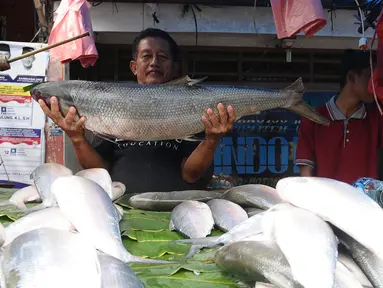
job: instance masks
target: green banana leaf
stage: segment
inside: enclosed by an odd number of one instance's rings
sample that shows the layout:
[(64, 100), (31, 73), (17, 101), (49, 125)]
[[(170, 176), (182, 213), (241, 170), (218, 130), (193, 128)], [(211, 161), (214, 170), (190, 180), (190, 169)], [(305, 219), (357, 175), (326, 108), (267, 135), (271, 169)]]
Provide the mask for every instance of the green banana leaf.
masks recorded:
[[(2, 226), (6, 226), (9, 221), (14, 221), (24, 216), (24, 212), (12, 205), (8, 205), (6, 206), (0, 206), (0, 222), (4, 225)], [(8, 201), (12, 197), (13, 193), (17, 191), (19, 189), (10, 189), (0, 188), (0, 203), (4, 203)], [(37, 203), (27, 203), (26, 206), (29, 207), (33, 207)]]
[[(185, 287), (202, 288), (248, 287), (221, 272), (214, 262), (214, 256), (217, 249), (203, 249), (198, 253), (189, 259), (185, 257), (190, 248), (190, 245), (182, 244), (170, 244), (171, 241), (185, 238), (181, 233), (174, 231), (169, 231), (169, 225), (171, 212), (157, 212), (132, 209), (128, 204), (129, 197), (122, 197), (117, 203), (124, 208), (124, 214), (120, 222), (120, 227), (123, 243), (127, 250), (132, 254), (141, 257), (179, 262), (176, 264), (145, 264), (139, 263), (129, 264), (146, 288)], [(25, 214), (17, 208), (8, 204), (8, 206), (0, 206), (0, 221), (5, 227), (14, 221), (20, 218)], [(16, 190), (14, 189), (0, 189), (0, 202), (6, 202)], [(209, 236), (215, 236), (222, 235), (223, 231), (213, 230)], [(28, 208), (37, 205), (34, 203), (28, 203)]]

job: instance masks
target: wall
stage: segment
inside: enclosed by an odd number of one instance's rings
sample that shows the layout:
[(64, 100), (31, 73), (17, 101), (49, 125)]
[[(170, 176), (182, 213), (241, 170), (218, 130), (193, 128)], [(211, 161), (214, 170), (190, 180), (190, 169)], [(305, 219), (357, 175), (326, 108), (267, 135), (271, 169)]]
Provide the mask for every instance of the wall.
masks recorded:
[[(112, 3), (103, 3), (91, 9), (92, 22), (97, 41), (104, 43), (114, 43), (125, 44), (130, 42), (136, 33), (145, 28), (154, 26), (171, 32), (180, 45), (195, 45), (195, 23), (192, 13), (188, 12), (185, 17), (181, 17), (182, 11), (182, 4), (153, 4), (123, 3), (116, 2)], [(210, 46), (264, 47), (265, 43), (270, 46), (274, 46), (280, 43), (276, 38), (275, 26), (271, 8), (265, 7), (257, 7), (255, 11), (250, 7), (223, 6), (219, 8), (200, 5), (201, 12), (196, 11), (196, 17), (198, 30), (199, 45)], [(308, 39), (303, 36), (299, 36), (294, 47), (305, 48), (339, 49), (350, 48), (357, 48), (359, 39), (361, 35), (357, 33), (358, 26), (354, 24), (356, 11), (346, 10), (338, 10), (332, 14), (326, 10), (328, 24), (313, 37)], [(155, 10), (159, 21), (158, 25), (154, 21), (152, 15)], [(257, 32), (263, 36), (256, 35), (253, 23), (254, 19), (256, 23)], [(366, 36), (371, 37), (373, 32), (369, 29)], [(58, 2), (54, 2), (57, 8)], [(330, 22), (333, 17), (333, 23)]]
[(35, 13), (34, 4), (32, 0), (0, 0), (0, 16), (6, 16), (7, 20), (7, 41), (12, 41), (29, 42), (33, 37), (35, 33), (34, 27), (35, 19)]

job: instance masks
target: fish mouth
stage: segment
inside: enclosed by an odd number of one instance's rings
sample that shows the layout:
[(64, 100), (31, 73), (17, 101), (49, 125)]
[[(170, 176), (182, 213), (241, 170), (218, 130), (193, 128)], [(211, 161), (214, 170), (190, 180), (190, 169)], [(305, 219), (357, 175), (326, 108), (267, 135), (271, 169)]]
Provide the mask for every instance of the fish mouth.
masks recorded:
[(46, 105), (50, 106), (50, 97), (47, 96), (42, 94), (42, 93), (33, 88), (30, 92), (31, 95), (34, 100), (38, 102), (39, 100), (43, 100)]

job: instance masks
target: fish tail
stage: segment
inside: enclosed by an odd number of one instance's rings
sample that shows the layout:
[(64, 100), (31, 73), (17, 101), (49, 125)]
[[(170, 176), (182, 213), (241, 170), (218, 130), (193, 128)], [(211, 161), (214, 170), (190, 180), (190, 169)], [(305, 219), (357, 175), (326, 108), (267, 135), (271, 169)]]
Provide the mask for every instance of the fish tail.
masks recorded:
[(204, 246), (206, 245), (196, 245), (192, 244), (187, 255), (186, 256), (187, 259), (192, 257), (196, 254), (203, 248), (205, 248)]
[(291, 94), (292, 105), (287, 107), (283, 107), (299, 115), (319, 124), (328, 126), (330, 124), (330, 120), (322, 115), (307, 103), (303, 100), (304, 86), (302, 80), (302, 78), (298, 78), (297, 80), (287, 87), (282, 90), (288, 92)]
[(172, 241), (168, 244), (192, 244), (192, 246), (197, 246), (193, 249), (197, 248), (198, 245), (199, 249), (204, 248), (213, 248), (219, 245), (221, 241), (220, 236), (212, 236), (210, 237), (201, 238), (189, 239), (181, 239)]
[(179, 264), (179, 262), (162, 260), (157, 260), (144, 258), (137, 256), (132, 255), (130, 254), (127, 258), (126, 256), (125, 262), (130, 263), (139, 263), (156, 264)]

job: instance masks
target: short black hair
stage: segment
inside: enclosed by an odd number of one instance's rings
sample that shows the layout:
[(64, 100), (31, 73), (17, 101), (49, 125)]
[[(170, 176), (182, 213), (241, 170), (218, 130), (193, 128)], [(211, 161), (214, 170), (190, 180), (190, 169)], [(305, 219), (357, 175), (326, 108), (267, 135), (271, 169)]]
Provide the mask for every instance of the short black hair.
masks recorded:
[[(347, 82), (347, 76), (350, 71), (352, 71), (360, 75), (365, 69), (370, 67), (370, 52), (368, 51), (356, 50), (350, 49), (346, 49), (348, 50), (345, 50), (342, 56), (340, 76), (340, 88), (343, 89)], [(373, 60), (374, 62), (374, 58), (373, 56)]]
[(179, 52), (179, 48), (177, 44), (174, 40), (167, 32), (160, 29), (154, 28), (147, 28), (139, 33), (135, 38), (132, 45), (132, 55), (133, 59), (136, 59), (138, 50), (138, 46), (141, 41), (142, 40), (151, 37), (156, 38), (160, 38), (168, 42), (169, 44), (171, 56), (174, 61), (177, 61), (178, 59)]
[(10, 52), (10, 46), (9, 45), (4, 43), (0, 43), (0, 51), (3, 51)]
[(28, 47), (26, 46), (22, 48), (22, 54), (25, 54), (29, 52), (34, 51), (34, 50), (32, 47)]

